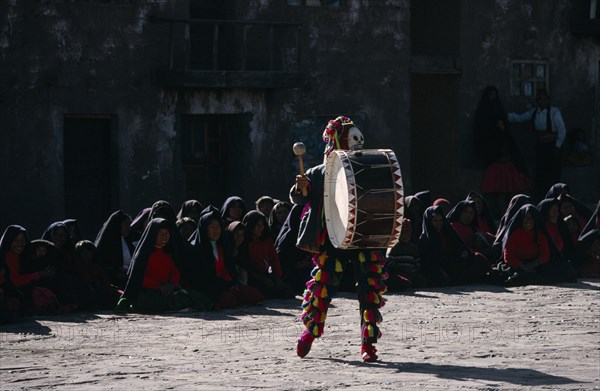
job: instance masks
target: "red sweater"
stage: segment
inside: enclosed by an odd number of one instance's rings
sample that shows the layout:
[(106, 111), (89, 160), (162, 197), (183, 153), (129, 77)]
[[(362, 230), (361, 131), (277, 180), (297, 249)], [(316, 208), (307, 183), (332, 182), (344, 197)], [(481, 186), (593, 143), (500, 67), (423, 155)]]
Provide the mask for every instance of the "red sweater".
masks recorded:
[(180, 275), (172, 259), (171, 255), (167, 253), (161, 248), (156, 248), (151, 254), (149, 258), (144, 277), (143, 288), (158, 289), (165, 284), (170, 284), (179, 285), (180, 279)]
[(248, 243), (248, 250), (250, 258), (250, 267), (261, 272), (267, 273), (270, 265), (272, 269), (273, 275), (279, 278), (282, 278), (282, 272), (279, 258), (272, 240), (268, 239), (263, 240), (259, 239), (255, 239)]
[(10, 271), (10, 277), (13, 283), (16, 287), (20, 287), (26, 285), (32, 281), (40, 280), (40, 274), (36, 272), (28, 274), (21, 274), (20, 269), (20, 262), (19, 255), (12, 252), (13, 251), (8, 251), (5, 256), (5, 260), (8, 267)]
[(554, 243), (559, 251), (562, 252), (564, 247), (564, 242), (560, 234), (557, 224), (553, 224), (548, 222), (545, 227), (551, 238)]
[(215, 264), (215, 268), (216, 276), (221, 279), (227, 281), (232, 281), (232, 278), (227, 269), (225, 264), (223, 252), (221, 247), (217, 247), (218, 254), (218, 258), (214, 258)]
[[(541, 263), (547, 263), (550, 258), (550, 252), (547, 239), (544, 234), (536, 231), (527, 232), (520, 228), (517, 228), (508, 238), (504, 251), (504, 260), (506, 264), (512, 268), (522, 268), (522, 262), (525, 261), (537, 260)], [(537, 241), (534, 241), (534, 235), (537, 235)]]

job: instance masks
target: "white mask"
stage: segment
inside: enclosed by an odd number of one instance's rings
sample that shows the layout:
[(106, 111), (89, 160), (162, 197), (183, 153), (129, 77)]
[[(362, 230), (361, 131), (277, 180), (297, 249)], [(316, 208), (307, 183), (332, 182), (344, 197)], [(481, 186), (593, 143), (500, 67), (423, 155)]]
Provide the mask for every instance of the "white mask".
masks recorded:
[(353, 127), (349, 129), (348, 134), (348, 144), (349, 150), (360, 149), (363, 147), (364, 143), (364, 137), (361, 131), (356, 127)]

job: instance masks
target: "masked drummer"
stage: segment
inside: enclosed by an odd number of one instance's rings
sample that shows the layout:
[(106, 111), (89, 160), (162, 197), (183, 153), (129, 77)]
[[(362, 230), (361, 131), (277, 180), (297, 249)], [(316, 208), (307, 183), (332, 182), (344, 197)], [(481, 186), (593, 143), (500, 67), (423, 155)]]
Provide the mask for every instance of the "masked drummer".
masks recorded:
[[(344, 269), (351, 266), (355, 278), (360, 311), (361, 339), (361, 353), (363, 361), (372, 362), (378, 358), (374, 344), (381, 335), (378, 325), (382, 319), (379, 309), (384, 305), (385, 300), (382, 296), (386, 289), (384, 282), (388, 275), (383, 271), (383, 256), (379, 251), (367, 249), (353, 250), (337, 249), (331, 243), (328, 237), (323, 207), (324, 180), (327, 166), (323, 163), (308, 170), (305, 175), (296, 177), (296, 182), (289, 193), (292, 203), (304, 205), (297, 242), (297, 247), (312, 253), (315, 266), (311, 274), (312, 278), (307, 282), (302, 305), (302, 320), (305, 327), (297, 343), (296, 353), (300, 357), (304, 357), (309, 353), (314, 339), (323, 335), (326, 316), (332, 298), (337, 291)], [(364, 141), (362, 133), (348, 117), (340, 116), (328, 122), (323, 132), (323, 139), (326, 144), (324, 155), (324, 162), (331, 152), (338, 149), (349, 150), (362, 148)]]

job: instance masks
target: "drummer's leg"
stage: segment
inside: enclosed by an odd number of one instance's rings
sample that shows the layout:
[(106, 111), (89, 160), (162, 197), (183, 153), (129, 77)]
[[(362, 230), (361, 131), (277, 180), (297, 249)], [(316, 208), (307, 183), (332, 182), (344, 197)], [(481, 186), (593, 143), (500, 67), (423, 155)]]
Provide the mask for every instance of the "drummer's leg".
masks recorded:
[(361, 352), (365, 361), (373, 361), (377, 359), (376, 350), (371, 344), (376, 343), (381, 334), (378, 324), (383, 320), (379, 310), (384, 304), (385, 300), (382, 296), (386, 289), (385, 282), (387, 274), (383, 269), (383, 256), (378, 250), (361, 250), (353, 260), (353, 265), (354, 275), (357, 282), (357, 295), (359, 302), (361, 325), (361, 337), (362, 347)]
[(313, 258), (315, 267), (311, 273), (312, 277), (307, 283), (302, 305), (303, 310), (302, 319), (305, 326), (312, 335), (317, 338), (323, 334), (324, 330), (324, 325), (328, 309), (332, 298), (337, 292), (337, 290), (343, 270), (340, 260), (335, 251), (329, 250), (317, 255)]
[(319, 337), (323, 334), (325, 321), (332, 296), (336, 293), (343, 270), (342, 263), (338, 256), (339, 252), (332, 250), (313, 256), (313, 260), (315, 267), (311, 273), (312, 277), (306, 284), (307, 288), (304, 293), (302, 307), (303, 311), (301, 317), (305, 328), (298, 342), (297, 349), (298, 356), (303, 357), (309, 352), (312, 343), (314, 339)]

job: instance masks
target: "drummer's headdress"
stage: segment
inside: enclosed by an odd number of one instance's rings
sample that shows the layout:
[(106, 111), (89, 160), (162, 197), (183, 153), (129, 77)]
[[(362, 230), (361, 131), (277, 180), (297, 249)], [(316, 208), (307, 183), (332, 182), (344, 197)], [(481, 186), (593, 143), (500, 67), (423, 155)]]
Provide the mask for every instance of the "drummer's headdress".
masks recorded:
[(361, 147), (364, 143), (364, 138), (361, 132), (355, 125), (350, 118), (344, 116), (340, 116), (330, 121), (324, 130), (322, 135), (323, 141), (327, 143), (324, 153), (327, 156), (334, 150), (338, 149), (349, 150), (355, 147)]

